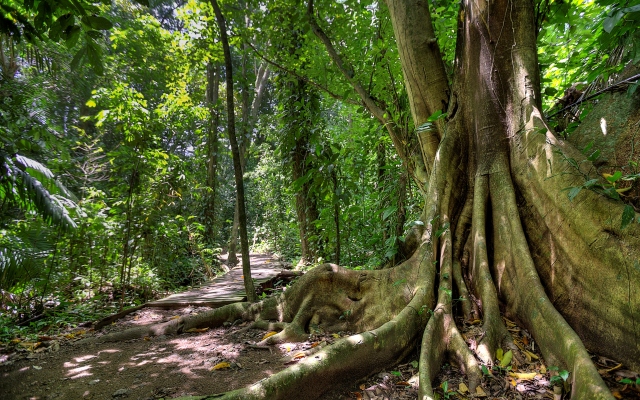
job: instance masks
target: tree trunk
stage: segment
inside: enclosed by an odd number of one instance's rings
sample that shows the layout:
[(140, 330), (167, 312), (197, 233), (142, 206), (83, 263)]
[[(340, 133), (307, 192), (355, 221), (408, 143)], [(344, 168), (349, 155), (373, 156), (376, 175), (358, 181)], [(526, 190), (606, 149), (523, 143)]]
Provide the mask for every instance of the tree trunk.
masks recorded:
[[(243, 140), (239, 143), (243, 174), (247, 161), (247, 150), (251, 143), (252, 133), (253, 128), (258, 115), (259, 109), (266, 87), (270, 73), (266, 62), (261, 63), (257, 71), (254, 89), (255, 95), (249, 108), (249, 90), (246, 84), (247, 77), (246, 48), (245, 46), (245, 54), (242, 65), (243, 77), (244, 82), (242, 92), (242, 118), (243, 122), (242, 129), (242, 134)], [(238, 230), (238, 205), (236, 201), (234, 212), (234, 219), (229, 240), (228, 263), (234, 265), (238, 263), (236, 254)]]
[(240, 154), (235, 133), (235, 124), (232, 65), (231, 55), (227, 36), (225, 20), (218, 5), (217, 0), (211, 0), (219, 27), (223, 46), (225, 62), (228, 121), (228, 133), (232, 151), (237, 199), (239, 227), (240, 233), (244, 284), (248, 302), (254, 302), (257, 297), (253, 281), (251, 275), (247, 229), (243, 175)]
[[(453, 80), (446, 97), (447, 119), (429, 128), (420, 141), (421, 157), (430, 176), (423, 182), (408, 149), (398, 149), (398, 131), (383, 109), (351, 75), (348, 81), (374, 116), (393, 125), (387, 127), (401, 158), (426, 195), (421, 228), (413, 231), (417, 248), (408, 260), (392, 268), (373, 271), (349, 270), (325, 263), (306, 274), (284, 294), (255, 304), (237, 304), (168, 323), (152, 333), (178, 332), (197, 326), (215, 326), (240, 318), (254, 322), (255, 327), (268, 327), (267, 320), (275, 320), (282, 331), (264, 340), (262, 345), (308, 338), (310, 324), (327, 332), (352, 331), (361, 333), (339, 340), (290, 367), (249, 387), (224, 394), (221, 399), (268, 399), (315, 398), (345, 379), (355, 380), (394, 364), (420, 344), (419, 400), (434, 398), (432, 382), (446, 359), (466, 373), (471, 394), (483, 380), (480, 364), (492, 366), (498, 347), (520, 355), (501, 317), (501, 309), (529, 330), (547, 363), (569, 371), (572, 399), (613, 399), (584, 346), (640, 370), (640, 224), (633, 223), (622, 230), (619, 222), (625, 205), (584, 189), (572, 202), (562, 189), (581, 186), (593, 166), (578, 150), (556, 138), (542, 117), (533, 0), (470, 0), (461, 2)], [(437, 48), (425, 2), (387, 0), (408, 86), (416, 88), (409, 97), (416, 127), (439, 106), (439, 89)], [(452, 305), (455, 292), (465, 320), (482, 319), (481, 331), (471, 350), (457, 327)], [(349, 70), (316, 20), (312, 0), (308, 2), (308, 16), (313, 29), (340, 71)], [(151, 330), (143, 328), (134, 335), (146, 335)]]
[(220, 71), (219, 64), (207, 63), (207, 102), (209, 110), (209, 122), (207, 142), (207, 184), (208, 190), (206, 198), (204, 214), (205, 240), (212, 245), (216, 237), (215, 230), (216, 221), (215, 215), (217, 180), (218, 156), (219, 139), (218, 134), (219, 116), (217, 106), (219, 95), (219, 83)]

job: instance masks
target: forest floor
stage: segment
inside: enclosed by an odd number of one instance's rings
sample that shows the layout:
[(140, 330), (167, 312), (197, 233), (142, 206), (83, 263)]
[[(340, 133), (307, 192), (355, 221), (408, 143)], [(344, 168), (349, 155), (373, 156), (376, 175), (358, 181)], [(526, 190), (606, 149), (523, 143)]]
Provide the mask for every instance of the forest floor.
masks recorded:
[[(265, 335), (264, 331), (247, 328), (246, 323), (172, 336), (148, 337), (116, 343), (86, 343), (80, 339), (122, 330), (136, 326), (164, 322), (176, 317), (207, 311), (208, 307), (189, 306), (171, 310), (144, 308), (128, 315), (99, 331), (77, 328), (53, 337), (42, 336), (32, 343), (17, 340), (0, 350), (0, 396), (3, 400), (20, 399), (167, 399), (181, 396), (215, 394), (246, 386), (281, 370), (298, 361), (304, 351), (312, 347), (332, 342), (350, 333), (311, 336), (309, 342), (284, 344), (268, 347), (255, 346)], [(448, 365), (444, 366), (436, 382), (441, 398), (536, 399), (555, 399), (551, 375), (562, 371), (553, 371), (553, 367), (545, 365), (533, 341), (525, 330), (506, 320), (508, 326), (517, 344), (529, 352), (529, 356), (520, 365), (514, 359), (509, 368), (497, 369), (483, 379), (480, 391), (471, 395), (465, 386), (466, 378), (460, 371)], [(389, 370), (377, 373), (366, 379), (339, 386), (322, 396), (320, 400), (365, 399), (417, 399), (416, 383), (418, 352), (414, 351), (406, 360)], [(617, 398), (640, 399), (640, 392), (636, 386), (619, 384), (619, 380), (626, 377), (636, 379), (637, 375), (611, 360), (594, 356), (594, 360)], [(463, 334), (472, 340), (479, 325), (464, 325)]]

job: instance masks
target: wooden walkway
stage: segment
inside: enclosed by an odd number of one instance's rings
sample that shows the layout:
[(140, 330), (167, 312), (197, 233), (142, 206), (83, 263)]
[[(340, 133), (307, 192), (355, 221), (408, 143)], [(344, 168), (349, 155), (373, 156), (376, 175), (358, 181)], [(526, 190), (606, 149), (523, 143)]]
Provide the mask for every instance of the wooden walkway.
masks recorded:
[[(127, 315), (140, 309), (147, 307), (168, 308), (181, 308), (189, 306), (198, 306), (219, 307), (229, 304), (246, 300), (241, 261), (238, 266), (234, 267), (226, 273), (200, 286), (185, 292), (173, 294), (165, 298), (147, 303), (121, 311), (97, 321), (93, 325), (94, 329), (98, 330)], [(259, 285), (267, 286), (280, 278), (286, 281), (302, 273), (291, 270), (292, 265), (274, 259), (270, 254), (250, 254), (252, 276), (257, 290)], [(227, 262), (223, 256), (222, 261)]]
[[(246, 300), (241, 262), (228, 272), (200, 286), (186, 292), (174, 294), (162, 299), (146, 303), (146, 307), (179, 308), (191, 305), (196, 306), (202, 306), (217, 307)], [(276, 260), (271, 255), (259, 254), (250, 254), (251, 274), (256, 286), (284, 274), (291, 276), (290, 265)]]

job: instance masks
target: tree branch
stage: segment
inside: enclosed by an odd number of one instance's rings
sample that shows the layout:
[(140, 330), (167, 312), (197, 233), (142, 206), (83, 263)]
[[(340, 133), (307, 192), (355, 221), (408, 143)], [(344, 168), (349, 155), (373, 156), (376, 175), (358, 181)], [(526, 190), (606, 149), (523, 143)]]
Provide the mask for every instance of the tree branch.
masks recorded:
[(359, 106), (361, 104), (353, 100), (347, 99), (333, 92), (326, 87), (312, 80), (307, 77), (300, 74), (295, 71), (289, 69), (268, 58), (262, 54), (250, 43), (247, 44), (251, 47), (257, 56), (267, 63), (277, 68), (282, 71), (292, 75), (321, 90), (326, 93), (331, 97), (342, 102), (350, 104)]

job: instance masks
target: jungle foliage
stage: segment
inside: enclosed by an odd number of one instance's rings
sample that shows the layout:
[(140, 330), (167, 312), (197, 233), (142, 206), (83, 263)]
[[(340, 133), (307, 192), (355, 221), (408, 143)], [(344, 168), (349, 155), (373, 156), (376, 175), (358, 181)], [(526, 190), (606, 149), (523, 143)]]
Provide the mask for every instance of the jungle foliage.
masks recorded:
[[(0, 4), (0, 273), (2, 340), (14, 335), (9, 326), (35, 332), (45, 324), (37, 318), (62, 326), (147, 300), (166, 291), (198, 283), (221, 272), (217, 257), (227, 245), (234, 217), (233, 166), (223, 104), (227, 86), (221, 82), (218, 103), (208, 103), (207, 65), (222, 65), (224, 60), (213, 10), (208, 2), (126, 1), (9, 0)], [(379, 2), (342, 0), (316, 3), (344, 65), (329, 64), (327, 52), (309, 27), (305, 7), (286, 0), (272, 2), (246, 1), (245, 8), (228, 1), (220, 2), (226, 15), (235, 71), (236, 124), (240, 143), (248, 143), (244, 173), (249, 238), (253, 251), (271, 251), (296, 262), (302, 257), (311, 264), (329, 260), (354, 269), (372, 269), (404, 261), (403, 240), (408, 229), (425, 224), (420, 219), (424, 191), (410, 177), (383, 125), (370, 116), (349, 81), (360, 81), (406, 138), (422, 127), (414, 126), (389, 13)], [(636, 2), (538, 0), (536, 14), (545, 112), (551, 115), (568, 105), (564, 94), (573, 87), (586, 95), (615, 83), (624, 67), (640, 62), (640, 6)], [(447, 74), (453, 74), (459, 1), (430, 1), (430, 9)], [(613, 183), (624, 180), (636, 195), (640, 174), (636, 171), (610, 175), (611, 185), (567, 188), (570, 199), (586, 188), (628, 203), (629, 212), (619, 218), (628, 226), (639, 198), (621, 194)], [(255, 83), (262, 65), (273, 71), (254, 121), (242, 107), (255, 96)], [(212, 139), (217, 141), (216, 191), (206, 184)], [(205, 218), (207, 199), (213, 194), (216, 206), (213, 218)], [(300, 238), (301, 224), (311, 253), (304, 255)], [(562, 127), (569, 136), (579, 121), (577, 117)], [(623, 88), (631, 94), (638, 88), (637, 80)], [(575, 111), (583, 119), (589, 107)]]

